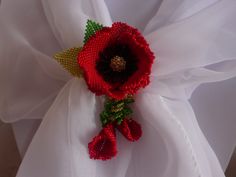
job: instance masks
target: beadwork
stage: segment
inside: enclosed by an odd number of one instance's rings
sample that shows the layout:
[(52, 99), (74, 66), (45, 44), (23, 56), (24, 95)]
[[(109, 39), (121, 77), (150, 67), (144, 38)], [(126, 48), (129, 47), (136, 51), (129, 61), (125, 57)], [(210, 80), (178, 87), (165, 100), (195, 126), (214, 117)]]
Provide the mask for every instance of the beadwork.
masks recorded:
[(134, 96), (140, 88), (146, 87), (149, 83), (149, 77), (154, 57), (146, 41), (137, 29), (120, 22), (115, 23), (109, 28), (88, 19), (86, 27), (84, 41), (84, 46), (81, 48), (72, 48), (59, 53), (55, 55), (55, 59), (67, 70), (74, 76), (79, 77), (83, 76), (88, 86), (88, 89), (97, 95), (105, 95), (104, 109), (100, 114), (101, 123), (103, 128), (92, 140), (88, 145), (89, 157), (92, 159), (109, 160), (117, 155), (116, 129), (129, 141), (137, 141), (142, 135), (141, 125), (131, 117), (133, 112), (131, 108), (130, 104), (134, 102)]

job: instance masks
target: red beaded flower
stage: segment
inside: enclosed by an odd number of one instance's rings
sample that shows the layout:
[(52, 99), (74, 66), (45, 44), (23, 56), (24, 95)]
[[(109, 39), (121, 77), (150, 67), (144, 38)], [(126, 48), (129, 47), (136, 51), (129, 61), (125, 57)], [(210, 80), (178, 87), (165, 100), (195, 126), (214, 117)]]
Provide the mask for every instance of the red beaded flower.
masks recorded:
[(113, 24), (112, 27), (105, 27), (88, 19), (86, 27), (84, 41), (84, 45), (81, 49), (75, 47), (64, 51), (55, 55), (55, 59), (74, 76), (79, 77), (84, 76), (89, 89), (97, 95), (106, 95), (106, 98), (104, 102), (104, 110), (99, 114), (103, 129), (88, 143), (88, 150), (90, 158), (94, 159), (107, 160), (116, 156), (117, 151), (116, 129), (128, 140), (132, 142), (137, 141), (142, 135), (142, 130), (141, 125), (130, 116), (133, 112), (129, 105), (134, 102), (133, 95), (141, 88), (143, 88), (149, 84), (149, 77), (154, 56), (143, 36), (135, 28), (131, 27), (124, 23), (118, 22)]
[(124, 23), (117, 22), (112, 25), (112, 27), (104, 27), (98, 31), (88, 39), (78, 56), (78, 61), (79, 65), (82, 70), (89, 89), (97, 95), (106, 95), (117, 100), (124, 99), (129, 94), (134, 95), (137, 91), (137, 90), (148, 85), (149, 83), (149, 76), (151, 71), (151, 67), (154, 59), (154, 56), (149, 47), (149, 46), (141, 34), (135, 28), (131, 27)]

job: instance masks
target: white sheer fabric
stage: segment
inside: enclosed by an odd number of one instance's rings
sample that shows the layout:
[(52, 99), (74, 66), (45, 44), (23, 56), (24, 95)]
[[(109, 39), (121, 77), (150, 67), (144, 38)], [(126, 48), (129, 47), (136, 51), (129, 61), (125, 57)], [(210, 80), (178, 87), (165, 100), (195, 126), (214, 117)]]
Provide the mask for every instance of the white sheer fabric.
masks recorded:
[[(224, 177), (223, 172), (215, 155), (200, 129), (188, 100), (196, 87), (203, 83), (224, 80), (236, 76), (236, 33), (236, 24), (235, 20), (236, 12), (236, 2), (232, 0), (224, 0), (220, 1), (212, 0), (207, 1), (201, 0), (166, 0), (154, 2), (155, 6), (149, 14), (149, 19), (131, 22), (142, 30), (156, 56), (151, 77), (152, 83), (137, 95), (134, 107), (135, 117), (141, 122), (144, 134), (140, 141), (132, 144), (118, 136), (119, 154), (115, 159), (104, 162), (88, 159), (87, 144), (100, 128), (98, 115), (102, 108), (102, 98), (94, 96), (87, 88), (83, 79), (72, 78), (50, 57), (56, 52), (64, 48), (82, 45), (85, 23), (88, 18), (93, 19), (105, 25), (111, 25), (112, 21), (107, 7), (108, 3), (101, 0), (42, 0), (42, 3), (35, 0), (3, 1), (0, 8), (0, 82), (1, 86), (0, 103), (0, 118), (8, 123), (23, 119), (44, 119), (41, 124), (27, 151), (20, 168), (17, 177), (82, 177), (86, 176), (93, 177), (181, 177), (185, 176), (198, 177)], [(218, 63), (214, 68), (210, 65)]]

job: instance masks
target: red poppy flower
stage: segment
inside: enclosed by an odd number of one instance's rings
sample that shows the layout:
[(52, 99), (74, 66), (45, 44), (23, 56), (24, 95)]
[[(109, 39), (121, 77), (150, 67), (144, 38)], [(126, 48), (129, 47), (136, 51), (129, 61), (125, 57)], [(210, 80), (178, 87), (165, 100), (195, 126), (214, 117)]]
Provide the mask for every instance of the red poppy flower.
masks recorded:
[(151, 67), (154, 59), (154, 56), (145, 40), (138, 30), (123, 23), (117, 22), (112, 25), (112, 27), (105, 27), (98, 31), (92, 36), (89, 39), (83, 47), (82, 51), (78, 54), (78, 62), (82, 70), (89, 89), (97, 95), (106, 95), (115, 99), (119, 100), (125, 98), (129, 94), (135, 94), (137, 90), (148, 85), (149, 83), (149, 76), (151, 71)]
[(127, 119), (124, 119), (120, 125), (117, 125), (117, 129), (122, 133), (124, 137), (130, 141), (137, 141), (142, 135), (142, 130), (140, 124), (135, 121), (135, 120), (129, 118), (125, 118)]
[(107, 124), (96, 137), (93, 138), (92, 143), (91, 141), (88, 145), (89, 150), (90, 158), (97, 159), (106, 160), (110, 159), (116, 155), (117, 154), (116, 139), (115, 130), (113, 124)]

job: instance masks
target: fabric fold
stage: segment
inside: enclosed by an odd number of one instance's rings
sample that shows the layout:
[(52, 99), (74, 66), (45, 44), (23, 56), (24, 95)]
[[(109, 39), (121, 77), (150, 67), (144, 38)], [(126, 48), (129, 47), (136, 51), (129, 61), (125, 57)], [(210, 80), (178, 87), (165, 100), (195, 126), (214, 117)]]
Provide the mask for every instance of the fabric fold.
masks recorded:
[(193, 68), (202, 67), (224, 61), (235, 59), (236, 53), (233, 48), (236, 42), (235, 29), (236, 31), (236, 24), (234, 18), (235, 14), (236, 2), (229, 0), (224, 1), (220, 1), (208, 8), (203, 10), (202, 12), (192, 16), (179, 22), (168, 25), (145, 36), (154, 52), (156, 56), (156, 61), (153, 68), (153, 75), (160, 76), (173, 73), (181, 70)]
[(80, 1), (82, 0), (77, 1), (73, 0), (67, 1), (62, 0), (58, 1), (49, 0), (42, 0), (43, 8), (44, 6), (44, 11), (53, 32), (58, 41), (63, 48), (69, 48), (77, 46), (83, 46), (83, 40), (86, 23), (88, 19), (92, 19), (106, 26), (110, 26), (112, 23), (108, 10), (103, 1), (90, 0), (86, 1)]
[[(10, 0), (2, 2), (0, 12), (0, 40), (0, 82), (1, 86), (0, 103), (0, 118), (6, 122), (12, 122), (22, 119), (44, 118), (33, 139), (24, 157), (16, 177), (81, 177), (85, 176), (94, 177), (181, 177), (185, 176), (194, 177), (224, 177), (223, 171), (214, 152), (207, 141), (198, 124), (189, 101), (191, 94), (200, 84), (228, 79), (236, 76), (236, 53), (234, 49), (236, 45), (236, 24), (234, 18), (236, 14), (236, 2), (232, 0), (218, 1), (211, 1), (207, 4), (195, 1), (189, 2), (180, 0), (173, 2), (166, 0), (160, 5), (160, 11), (149, 22), (145, 31), (145, 36), (156, 56), (151, 76), (151, 84), (137, 95), (135, 99), (133, 118), (138, 120), (143, 128), (143, 137), (137, 142), (131, 144), (124, 138), (118, 134), (117, 139), (119, 152), (116, 158), (106, 162), (96, 161), (89, 158), (87, 146), (92, 137), (98, 133), (101, 127), (99, 120), (99, 114), (103, 107), (103, 97), (97, 97), (89, 91), (83, 79), (72, 78), (50, 56), (62, 49), (83, 45), (84, 30), (87, 19), (95, 20), (105, 26), (110, 26), (112, 21), (105, 1), (88, 0), (58, 0), (38, 1), (22, 0), (18, 2)], [(179, 3), (175, 11), (170, 11), (162, 16), (164, 10), (176, 8)], [(30, 8), (32, 15), (26, 14)]]
[(101, 110), (103, 101), (98, 98), (87, 89), (85, 82), (81, 79), (71, 79), (65, 86), (58, 95), (57, 98), (45, 116), (25, 155), (18, 172), (17, 177), (28, 177), (32, 176), (36, 177), (47, 176), (58, 177), (71, 176), (87, 176), (96, 177), (97, 175), (108, 176), (122, 177), (124, 176), (129, 165), (132, 147), (127, 141), (118, 136), (119, 145), (119, 149), (122, 149), (118, 157), (113, 160), (105, 162), (97, 161), (90, 159), (89, 156), (87, 146), (90, 140), (99, 130), (101, 126), (99, 122), (99, 113)]

